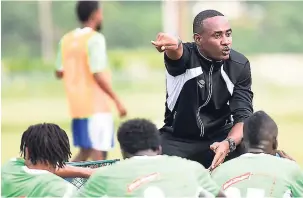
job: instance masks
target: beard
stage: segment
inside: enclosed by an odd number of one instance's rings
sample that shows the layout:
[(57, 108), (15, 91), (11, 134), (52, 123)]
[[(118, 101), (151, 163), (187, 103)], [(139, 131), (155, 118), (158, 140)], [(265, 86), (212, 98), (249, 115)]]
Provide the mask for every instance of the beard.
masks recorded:
[(97, 30), (95, 31), (101, 32), (103, 28), (101, 23), (97, 25), (95, 29)]

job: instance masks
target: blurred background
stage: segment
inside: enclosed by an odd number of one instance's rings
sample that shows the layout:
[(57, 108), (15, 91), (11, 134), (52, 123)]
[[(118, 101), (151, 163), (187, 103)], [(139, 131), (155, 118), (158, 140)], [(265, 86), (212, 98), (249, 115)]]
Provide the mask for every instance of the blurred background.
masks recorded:
[[(302, 10), (303, 2), (264, 2), (242, 1), (222, 2), (168, 1), (147, 2), (107, 1), (102, 3), (104, 15), (104, 34), (106, 38), (110, 65), (113, 73), (113, 86), (127, 107), (129, 114), (128, 118), (143, 117), (151, 119), (159, 126), (163, 125), (165, 94), (165, 77), (163, 59), (163, 54), (159, 54), (150, 43), (160, 31), (170, 32), (180, 35), (183, 41), (192, 41), (192, 22), (195, 15), (204, 9), (216, 9), (229, 17), (233, 30), (233, 48), (245, 54), (250, 59), (253, 78), (254, 104), (255, 111), (262, 109), (269, 113), (276, 121), (279, 127), (279, 146), (293, 157), (303, 166), (303, 66), (303, 41), (302, 37), (303, 27)], [(56, 80), (54, 76), (56, 51), (59, 40), (65, 33), (77, 27), (74, 1), (49, 1), (29, 2), (6, 1), (1, 3), (1, 46), (2, 88), (1, 159), (3, 163), (10, 158), (18, 155), (21, 134), (29, 125), (41, 122), (53, 122), (58, 124), (71, 134), (68, 109), (62, 82)], [(110, 158), (120, 158), (118, 145), (110, 154)], [(116, 127), (121, 122), (116, 115)], [(76, 153), (74, 146), (71, 150)]]

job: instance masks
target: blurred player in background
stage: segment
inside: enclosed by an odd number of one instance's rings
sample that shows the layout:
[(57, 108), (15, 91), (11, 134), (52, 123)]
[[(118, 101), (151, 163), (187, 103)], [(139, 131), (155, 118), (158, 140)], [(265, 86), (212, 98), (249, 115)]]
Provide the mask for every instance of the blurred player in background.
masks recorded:
[(98, 1), (78, 1), (76, 8), (77, 15), (82, 27), (78, 28), (64, 35), (60, 42), (57, 63), (57, 68), (56, 75), (59, 79), (63, 78), (65, 86), (71, 114), (72, 118), (72, 126), (74, 145), (80, 147), (80, 151), (73, 161), (85, 161), (90, 157), (94, 160), (101, 160), (106, 159), (107, 152), (113, 147), (114, 135), (114, 122), (109, 98), (113, 100), (118, 110), (121, 117), (126, 116), (126, 110), (115, 93), (113, 91), (110, 84), (110, 78), (106, 50), (105, 37), (97, 31), (101, 31), (102, 19), (102, 13)]
[(65, 131), (55, 124), (38, 124), (29, 127), (23, 134), (21, 140), (20, 151), (22, 158), (16, 158), (11, 160), (1, 168), (1, 187), (2, 191), (1, 196), (6, 197), (69, 197), (76, 189), (73, 185), (66, 181), (60, 177), (81, 177), (88, 178), (92, 173), (94, 169), (66, 166), (65, 164), (69, 159), (71, 155), (69, 140)]
[(281, 197), (285, 198), (296, 197), (303, 197), (303, 173), (298, 164), (290, 159), (284, 152), (279, 152), (280, 157), (276, 157), (278, 143), (277, 141), (278, 129), (276, 124), (272, 118), (262, 111), (260, 111), (255, 113), (250, 117), (244, 121), (244, 139), (247, 149), (247, 153), (235, 159), (226, 162), (213, 171), (212, 176), (215, 181), (220, 185), (227, 195), (234, 198), (249, 197), (256, 197), (260, 198), (269, 197)]
[(160, 136), (159, 132), (154, 124), (144, 119), (134, 119), (126, 122), (121, 125), (118, 131), (118, 138), (123, 156), (125, 160), (116, 163), (111, 166), (99, 169), (92, 175), (80, 192), (79, 197), (151, 197), (155, 198), (174, 197), (194, 197), (215, 196), (224, 197), (219, 188), (212, 180), (208, 172), (203, 166), (196, 162), (173, 156), (158, 155), (161, 153), (160, 140)]

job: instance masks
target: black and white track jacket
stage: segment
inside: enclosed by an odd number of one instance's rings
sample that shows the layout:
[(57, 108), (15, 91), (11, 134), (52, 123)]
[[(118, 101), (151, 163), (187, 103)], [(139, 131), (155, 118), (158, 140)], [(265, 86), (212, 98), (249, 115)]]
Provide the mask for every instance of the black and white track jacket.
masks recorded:
[(160, 130), (162, 132), (168, 132), (173, 134), (173, 136), (186, 139), (210, 139), (222, 131), (226, 131), (226, 127), (230, 128), (235, 124), (242, 121), (253, 113), (253, 105), (252, 107), (253, 93), (251, 90), (251, 75), (250, 64), (248, 60), (245, 56), (231, 49), (230, 58), (224, 61), (213, 61), (202, 56), (199, 52), (195, 43), (183, 43), (183, 56), (178, 60), (171, 60), (164, 54), (166, 70), (166, 107), (164, 125)]

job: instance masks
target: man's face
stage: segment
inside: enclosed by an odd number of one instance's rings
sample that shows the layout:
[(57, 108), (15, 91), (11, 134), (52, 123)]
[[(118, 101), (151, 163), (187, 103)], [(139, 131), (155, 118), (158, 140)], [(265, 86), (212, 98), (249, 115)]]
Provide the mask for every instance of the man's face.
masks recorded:
[(231, 37), (232, 31), (230, 25), (226, 17), (222, 16), (217, 16), (215, 17), (209, 18), (203, 21), (203, 30), (199, 34), (195, 34), (194, 37), (195, 41), (198, 45), (201, 52), (202, 52), (208, 57), (215, 60), (225, 60), (229, 58), (230, 51), (232, 43), (232, 35)]

